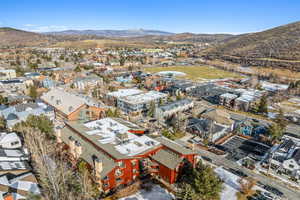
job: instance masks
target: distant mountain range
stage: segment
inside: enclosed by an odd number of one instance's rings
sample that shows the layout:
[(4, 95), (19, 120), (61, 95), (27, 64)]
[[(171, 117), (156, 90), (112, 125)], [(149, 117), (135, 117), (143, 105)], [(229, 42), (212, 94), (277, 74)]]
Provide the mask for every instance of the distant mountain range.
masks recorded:
[(207, 50), (204, 52), (209, 58), (214, 59), (218, 58), (246, 65), (282, 67), (300, 71), (300, 22), (293, 23), (277, 27), (260, 32), (238, 35), (230, 38), (221, 44), (217, 45), (212, 48)]
[(294, 70), (300, 71), (300, 22), (296, 22), (290, 24), (284, 25), (260, 32), (237, 35), (223, 34), (198, 34), (186, 33), (176, 34), (164, 31), (139, 29), (137, 30), (71, 30), (56, 32), (41, 33), (36, 33), (9, 28), (0, 28), (0, 46), (47, 46), (55, 44), (59, 42), (62, 47), (66, 44), (70, 46), (75, 42), (80, 48), (82, 43), (90, 45), (81, 41), (89, 40), (89, 42), (94, 43), (93, 46), (98, 46), (97, 41), (102, 41), (109, 40), (110, 44), (107, 46), (120, 45), (126, 46), (129, 43), (134, 43), (135, 48), (145, 44), (155, 46), (160, 45), (164, 45), (166, 41), (190, 43), (211, 43), (211, 48), (201, 51), (201, 55), (209, 59), (219, 59), (239, 63), (243, 65), (266, 66), (288, 68)]
[(51, 35), (92, 35), (106, 37), (139, 37), (143, 36), (154, 35), (159, 36), (157, 35), (163, 36), (167, 36), (174, 35), (174, 33), (167, 32), (163, 31), (155, 30), (135, 29), (131, 30), (69, 30), (54, 32), (46, 32), (42, 34)]
[(27, 46), (42, 45), (46, 45), (50, 42), (54, 40), (54, 38), (52, 37), (42, 35), (37, 33), (29, 32), (12, 28), (9, 27), (5, 27), (1, 28), (0, 26), (0, 47), (3, 46)]

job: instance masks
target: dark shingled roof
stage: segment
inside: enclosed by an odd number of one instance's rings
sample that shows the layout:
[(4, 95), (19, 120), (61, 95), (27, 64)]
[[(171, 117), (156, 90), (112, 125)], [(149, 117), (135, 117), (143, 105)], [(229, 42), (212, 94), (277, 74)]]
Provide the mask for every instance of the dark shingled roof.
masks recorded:
[(288, 150), (296, 144), (290, 139), (289, 140), (285, 140), (283, 144), (282, 142), (281, 148), (282, 148), (286, 151), (290, 151)]
[(292, 157), (298, 164), (300, 160), (300, 149), (296, 149), (293, 154)]

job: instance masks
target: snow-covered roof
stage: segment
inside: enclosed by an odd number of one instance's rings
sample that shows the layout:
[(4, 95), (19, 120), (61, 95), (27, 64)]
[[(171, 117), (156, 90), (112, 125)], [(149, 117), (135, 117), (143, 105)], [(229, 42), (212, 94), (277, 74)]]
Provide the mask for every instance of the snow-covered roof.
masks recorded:
[(132, 88), (129, 89), (119, 89), (118, 91), (110, 92), (106, 95), (111, 96), (116, 98), (123, 97), (133, 95), (139, 94), (144, 92), (143, 91), (138, 89)]
[(131, 104), (135, 104), (148, 103), (154, 101), (158, 99), (167, 97), (167, 94), (162, 93), (160, 92), (154, 91), (150, 91), (148, 92), (139, 94), (128, 96), (119, 99), (121, 100)]
[(159, 142), (150, 138), (150, 137), (144, 135), (142, 136), (137, 136), (129, 131), (134, 128), (139, 130), (139, 127), (131, 122), (125, 121), (118, 119), (118, 120), (110, 118), (101, 119), (83, 124), (89, 129), (84, 134), (98, 136), (98, 141), (94, 141), (97, 143), (104, 144), (109, 144), (113, 145), (114, 149), (121, 154), (129, 156), (133, 156), (152, 148), (154, 146), (159, 144)]
[(288, 89), (288, 85), (282, 84), (277, 84), (264, 81), (259, 82), (261, 83), (261, 87), (268, 91), (275, 91), (282, 90), (286, 90)]
[(81, 98), (77, 96), (60, 89), (53, 88), (47, 93), (46, 93), (41, 96), (41, 99), (49, 104), (62, 112), (67, 115), (71, 114), (73, 112), (80, 107), (85, 104), (85, 101)]

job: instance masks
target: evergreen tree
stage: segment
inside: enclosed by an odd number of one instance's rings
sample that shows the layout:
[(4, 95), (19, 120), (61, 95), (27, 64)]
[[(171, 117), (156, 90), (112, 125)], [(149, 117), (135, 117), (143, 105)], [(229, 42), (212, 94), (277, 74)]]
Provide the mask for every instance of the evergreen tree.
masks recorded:
[(0, 104), (8, 104), (8, 98), (6, 97), (2, 97), (4, 96), (0, 95)]
[(260, 101), (258, 108), (258, 112), (263, 113), (268, 113), (268, 107), (267, 100), (267, 96), (263, 96)]
[(195, 191), (195, 192), (201, 199), (206, 200), (219, 199), (221, 190), (222, 190), (222, 181), (217, 176), (211, 167), (203, 165), (202, 163), (198, 164), (193, 174), (194, 179), (192, 181), (192, 185)]
[(281, 109), (280, 108), (279, 113), (276, 117), (274, 121), (279, 125), (282, 130), (284, 130), (286, 127), (288, 123), (289, 122), (285, 119), (283, 110)]
[[(182, 191), (177, 194), (177, 195), (179, 199), (189, 198), (194, 199), (209, 200), (214, 200), (219, 199), (222, 188), (222, 182), (219, 178), (215, 173), (211, 167), (204, 165), (203, 164), (199, 162), (196, 167), (197, 168), (192, 168), (191, 164), (188, 163), (184, 165), (181, 171), (182, 171), (181, 177), (179, 177), (179, 180), (182, 184), (179, 191)], [(184, 195), (184, 191), (189, 194)], [(186, 186), (186, 185), (190, 185), (191, 186)]]
[(176, 194), (176, 199), (179, 200), (198, 200), (198, 198), (195, 192), (190, 184), (183, 183), (179, 190)]
[(5, 130), (7, 127), (7, 123), (6, 119), (2, 116), (0, 116), (0, 130)]
[(36, 99), (38, 96), (37, 89), (33, 84), (31, 87), (30, 85), (29, 92), (29, 96), (34, 99)]
[(154, 101), (153, 100), (150, 104), (150, 106), (147, 114), (148, 114), (149, 117), (154, 117), (156, 106)]
[(81, 70), (80, 66), (78, 66), (73, 70), (78, 73), (82, 71)]
[(272, 141), (275, 142), (282, 138), (283, 132), (284, 131), (281, 127), (281, 126), (276, 123), (273, 123), (273, 124), (269, 126), (268, 131), (268, 132), (270, 136)]

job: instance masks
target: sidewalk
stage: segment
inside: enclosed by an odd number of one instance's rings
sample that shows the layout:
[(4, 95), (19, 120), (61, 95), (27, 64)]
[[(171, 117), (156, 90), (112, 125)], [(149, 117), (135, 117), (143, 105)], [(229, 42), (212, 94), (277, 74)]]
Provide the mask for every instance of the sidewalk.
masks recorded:
[(255, 170), (256, 171), (259, 173), (263, 173), (262, 174), (270, 176), (272, 178), (279, 179), (284, 182), (287, 183), (288, 183), (289, 187), (295, 188), (296, 189), (300, 189), (300, 184), (298, 184), (292, 181), (288, 180), (288, 177), (287, 176), (283, 176), (276, 173), (274, 170), (270, 169), (268, 174), (268, 170), (261, 167), (260, 167)]

